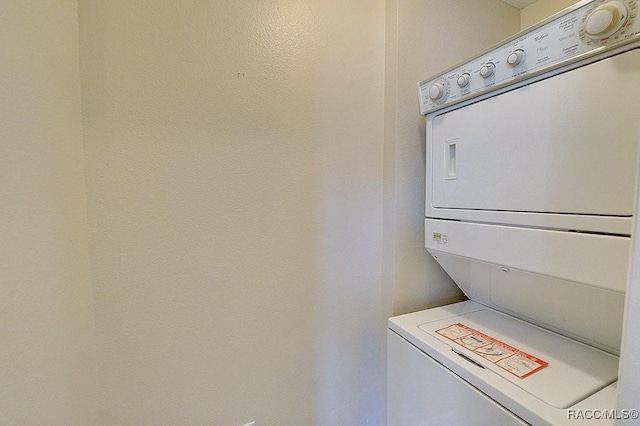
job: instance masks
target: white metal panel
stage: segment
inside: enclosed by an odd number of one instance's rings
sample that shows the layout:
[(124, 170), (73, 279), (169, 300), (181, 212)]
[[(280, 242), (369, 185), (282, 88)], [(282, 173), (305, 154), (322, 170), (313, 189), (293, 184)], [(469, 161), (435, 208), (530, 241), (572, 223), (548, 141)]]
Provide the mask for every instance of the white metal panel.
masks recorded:
[[(434, 208), (469, 209), (467, 216), (473, 218), (473, 209), (483, 210), (630, 216), (633, 210), (637, 131), (637, 112), (640, 108), (640, 53), (637, 49), (548, 79), (433, 117), (427, 133), (431, 156), (429, 175), (432, 191), (428, 201)], [(451, 143), (455, 143), (455, 178), (451, 178), (449, 157)]]
[[(640, 401), (640, 386), (638, 386), (638, 377), (640, 377), (640, 238), (634, 238), (631, 252), (626, 304), (624, 317), (623, 340), (620, 373), (621, 377), (619, 391), (618, 410), (638, 409), (638, 401)], [(640, 232), (640, 218), (637, 214), (634, 218), (634, 236)], [(618, 424), (627, 425), (637, 424), (638, 419), (626, 419)], [(636, 211), (640, 211), (640, 197), (636, 202)], [(640, 178), (637, 183), (638, 192), (640, 190)], [(640, 157), (638, 157), (638, 166), (640, 169)], [(638, 137), (640, 143), (640, 131)]]
[(613, 353), (619, 353), (621, 340), (625, 293), (527, 272), (514, 269), (505, 270), (499, 266), (491, 269), (490, 291), (491, 295), (491, 305), (502, 311), (509, 312), (521, 318), (538, 323), (544, 327), (553, 329)]
[(425, 219), (425, 239), (427, 248), (549, 276), (591, 285), (624, 293), (626, 285), (630, 238), (623, 237), (514, 227), (431, 219)]
[(514, 268), (506, 268), (502, 265), (479, 261), (430, 249), (433, 256), (470, 299), (555, 331), (612, 353), (619, 353), (620, 349), (623, 313), (625, 298), (624, 293), (519, 270)]
[(387, 424), (391, 426), (418, 426), (457, 425), (482, 426), (490, 424), (509, 425), (526, 425), (522, 421), (419, 350), (392, 331), (388, 331), (388, 415)]
[[(478, 368), (454, 353), (449, 345), (419, 328), (419, 325), (449, 318), (451, 322), (456, 322), (456, 317), (488, 308), (471, 301), (460, 303), (399, 316), (389, 319), (389, 328), (458, 376), (525, 421), (536, 426), (574, 425), (576, 421), (569, 418), (567, 409), (556, 408), (550, 405), (489, 369)], [(616, 392), (614, 383), (569, 408), (571, 409), (594, 410), (607, 410), (615, 407)], [(589, 424), (600, 425), (612, 425), (613, 421), (609, 419), (593, 419)], [(443, 423), (447, 424), (465, 424), (463, 423)], [(501, 424), (498, 422), (486, 424)]]
[[(455, 317), (427, 323), (418, 327), (464, 354), (485, 368), (490, 370), (552, 406), (559, 408), (567, 408), (581, 401), (590, 395), (616, 381), (617, 377), (618, 363), (617, 357), (536, 326), (489, 309), (485, 309)], [(461, 323), (515, 348), (549, 363), (548, 366), (526, 378), (517, 377), (492, 362), (438, 334), (434, 331), (461, 322)]]

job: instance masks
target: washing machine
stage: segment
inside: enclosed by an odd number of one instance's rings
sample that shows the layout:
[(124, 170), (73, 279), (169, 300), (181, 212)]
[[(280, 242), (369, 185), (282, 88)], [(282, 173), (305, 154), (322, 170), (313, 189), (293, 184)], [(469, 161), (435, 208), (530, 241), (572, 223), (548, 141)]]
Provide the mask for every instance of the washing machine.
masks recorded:
[(640, 21), (637, 0), (584, 0), (464, 62), (418, 84), (421, 113), (426, 116), (426, 163), (425, 248), (467, 296), (468, 301), (390, 318), (388, 327), (388, 426), (419, 425), (535, 425), (608, 424), (639, 415), (636, 410), (616, 410), (619, 362), (636, 201), (640, 128)]

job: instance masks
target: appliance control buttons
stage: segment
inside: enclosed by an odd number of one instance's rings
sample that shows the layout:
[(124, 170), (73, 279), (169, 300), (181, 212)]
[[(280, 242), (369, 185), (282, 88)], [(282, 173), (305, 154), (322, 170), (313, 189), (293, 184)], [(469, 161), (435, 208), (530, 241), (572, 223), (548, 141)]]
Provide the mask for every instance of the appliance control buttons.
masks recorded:
[(445, 93), (443, 84), (438, 82), (439, 83), (435, 83), (430, 87), (429, 92), (429, 98), (433, 101), (439, 100), (443, 97)]
[(491, 63), (492, 62), (488, 62), (484, 64), (481, 67), (479, 72), (482, 78), (486, 78), (485, 79), (490, 77), (494, 74), (495, 70), (495, 64)]
[(507, 64), (512, 67), (514, 67), (520, 64), (524, 61), (525, 55), (525, 51), (521, 49), (517, 49), (513, 51), (507, 56)]
[(558, 70), (566, 65), (574, 69), (582, 65), (576, 63), (584, 56), (599, 54), (601, 49), (608, 51), (617, 47), (640, 42), (640, 0), (583, 0), (579, 2), (574, 1), (575, 5), (562, 13), (530, 31), (517, 34), (500, 45), (478, 55), (467, 61), (419, 83), (420, 103), (421, 113), (426, 114), (432, 111), (451, 106), (497, 90), (502, 90), (511, 84), (523, 85), (525, 80), (544, 73)]
[(457, 85), (462, 88), (463, 88), (469, 85), (470, 83), (471, 78), (470, 74), (466, 73), (462, 73), (457, 79)]
[(612, 1), (603, 4), (593, 10), (586, 18), (584, 27), (584, 31), (589, 38), (596, 40), (602, 40), (607, 38), (616, 32), (626, 23), (628, 16), (628, 12), (626, 7), (621, 1)]

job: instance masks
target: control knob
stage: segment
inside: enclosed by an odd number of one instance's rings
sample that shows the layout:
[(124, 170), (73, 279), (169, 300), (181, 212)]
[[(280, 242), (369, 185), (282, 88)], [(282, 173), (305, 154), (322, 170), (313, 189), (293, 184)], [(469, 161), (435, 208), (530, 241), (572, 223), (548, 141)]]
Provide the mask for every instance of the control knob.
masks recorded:
[(586, 18), (584, 28), (585, 34), (590, 38), (596, 40), (602, 40), (607, 38), (616, 32), (626, 23), (628, 16), (628, 12), (626, 6), (620, 1), (612, 1), (603, 4), (593, 10)]
[(495, 70), (495, 64), (491, 63), (492, 62), (487, 62), (481, 66), (480, 71), (479, 71), (482, 78), (486, 78), (485, 79), (490, 77), (494, 74)]
[(457, 85), (462, 88), (463, 88), (469, 85), (471, 77), (469, 73), (464, 73), (460, 75), (457, 80)]
[(520, 64), (524, 61), (525, 55), (525, 51), (521, 49), (517, 49), (513, 51), (507, 56), (507, 64), (512, 67), (514, 67)]
[(436, 101), (443, 98), (443, 97), (445, 93), (444, 85), (441, 83), (435, 83), (430, 87), (429, 92), (429, 97), (432, 101)]

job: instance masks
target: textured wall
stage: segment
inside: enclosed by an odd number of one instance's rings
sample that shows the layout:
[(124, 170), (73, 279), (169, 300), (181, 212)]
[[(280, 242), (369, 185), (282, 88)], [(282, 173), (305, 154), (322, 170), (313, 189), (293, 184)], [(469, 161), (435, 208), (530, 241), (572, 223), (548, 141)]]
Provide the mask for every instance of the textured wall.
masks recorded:
[(578, 2), (575, 0), (539, 0), (532, 4), (522, 9), (521, 14), (521, 29), (524, 29), (568, 7)]
[(394, 301), (386, 306), (387, 312), (400, 314), (460, 300), (461, 294), (449, 278), (429, 255), (424, 247), (425, 121), (419, 111), (417, 83), (482, 51), (519, 30), (520, 17), (518, 9), (497, 0), (486, 0), (470, 2), (450, 2), (431, 0), (387, 0), (385, 99), (385, 137), (384, 160), (385, 168), (384, 259), (385, 301)]
[(85, 0), (80, 3), (83, 109), (87, 165), (91, 251), (94, 285), (102, 423), (111, 425), (180, 424), (240, 425), (255, 419), (259, 425), (336, 425), (381, 424), (384, 401), (384, 318), (381, 299), (382, 212), (382, 144), (384, 45), (384, 1), (292, 0), (255, 1)]
[(80, 105), (77, 9), (75, 1), (53, 1), (0, 1), (0, 329), (0, 423), (10, 425), (89, 425), (95, 422), (95, 360), (84, 184), (84, 167)]
[[(424, 121), (419, 117), (415, 83), (515, 32), (517, 11), (495, 0), (462, 5), (435, 1), (386, 0), (386, 47), (384, 46), (384, 2), (292, 1), (187, 2), (82, 0), (81, 5), (83, 92), (83, 118), (86, 129), (90, 218), (103, 424), (240, 424), (257, 418), (259, 424), (381, 424), (384, 418), (384, 316), (455, 300), (460, 295), (422, 248)], [(0, 8), (2, 153), (2, 248), (0, 302), (1, 371), (0, 410), (5, 423), (89, 425), (95, 421), (95, 374), (92, 308), (86, 227), (78, 64), (76, 2), (5, 2)], [(522, 11), (523, 28), (570, 4), (543, 0)], [(383, 64), (385, 47), (384, 220), (384, 292), (381, 286)]]

